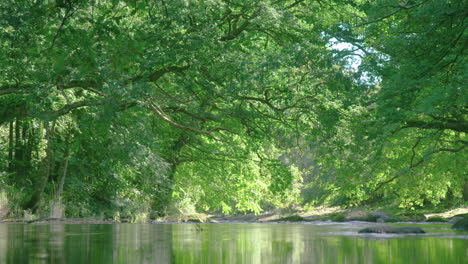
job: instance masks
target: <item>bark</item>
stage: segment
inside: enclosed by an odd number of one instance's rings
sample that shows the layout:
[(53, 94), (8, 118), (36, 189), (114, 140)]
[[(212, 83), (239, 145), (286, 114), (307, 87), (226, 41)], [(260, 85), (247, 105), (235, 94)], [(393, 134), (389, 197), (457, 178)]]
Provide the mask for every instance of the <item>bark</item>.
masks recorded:
[(21, 156), (21, 151), (20, 132), (20, 120), (16, 119), (15, 124), (15, 141), (14, 146), (15, 144), (14, 151), (14, 156), (13, 163), (14, 171), (18, 172), (18, 164), (22, 155)]
[(468, 181), (466, 178), (465, 180), (463, 192), (463, 197), (465, 202), (468, 201)]
[(69, 157), (70, 159), (70, 150), (71, 146), (70, 141), (70, 135), (68, 135), (66, 139), (66, 147), (65, 151), (63, 155), (62, 163), (59, 172), (59, 184), (55, 195), (57, 200), (59, 200), (63, 191), (63, 189), (67, 172)]
[(27, 169), (29, 170), (31, 167), (32, 154), (35, 144), (36, 146), (35, 133), (34, 135), (35, 131), (32, 121), (29, 125), (29, 127), (27, 137), (28, 137), (25, 152), (24, 158), (27, 162)]
[(14, 128), (14, 122), (12, 121), (10, 121), (9, 126), (9, 135), (8, 159), (8, 163), (9, 161), (8, 167), (9, 171), (12, 171), (13, 169), (13, 164), (14, 146), (14, 132), (13, 134)]
[(414, 128), (427, 129), (446, 129), (454, 131), (468, 133), (468, 122), (467, 122), (463, 120), (458, 121), (450, 120), (441, 121), (437, 120), (430, 121), (410, 120), (408, 120), (403, 128), (414, 127)]
[(47, 143), (46, 148), (46, 156), (43, 161), (43, 170), (42, 174), (38, 177), (37, 187), (29, 202), (26, 203), (25, 208), (28, 209), (33, 209), (33, 211), (36, 211), (41, 201), (42, 195), (46, 186), (47, 182), (48, 182), (50, 177), (50, 173), (52, 169), (52, 164), (53, 156), (52, 143), (54, 135), (55, 129), (55, 121), (51, 122), (50, 127), (48, 121), (44, 122), (44, 127), (46, 131), (45, 138)]
[(179, 156), (181, 151), (187, 144), (190, 139), (187, 133), (182, 133), (179, 137), (177, 141), (171, 146), (171, 151), (170, 155), (166, 156), (165, 159), (170, 162), (170, 166), (167, 177), (168, 182), (164, 183), (161, 187), (163, 191), (161, 192), (161, 196), (156, 199), (153, 203), (153, 208), (157, 210), (159, 216), (164, 216), (168, 211), (172, 203), (173, 203), (172, 198), (173, 187), (174, 183), (174, 179), (178, 166), (181, 162)]

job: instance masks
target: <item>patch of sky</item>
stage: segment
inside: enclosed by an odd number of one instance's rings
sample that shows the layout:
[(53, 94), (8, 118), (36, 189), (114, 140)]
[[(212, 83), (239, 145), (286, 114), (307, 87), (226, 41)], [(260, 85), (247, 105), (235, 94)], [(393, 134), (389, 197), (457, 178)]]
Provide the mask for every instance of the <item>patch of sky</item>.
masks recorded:
[(328, 46), (331, 50), (336, 52), (336, 56), (338, 56), (343, 59), (345, 64), (344, 67), (352, 73), (359, 73), (359, 77), (356, 81), (362, 84), (374, 85), (380, 82), (380, 78), (371, 74), (370, 72), (364, 71), (360, 71), (359, 67), (360, 67), (362, 63), (367, 51), (366, 52), (361, 49), (361, 47), (358, 47), (350, 43), (340, 41), (335, 38), (330, 38), (328, 44)]
[(331, 38), (328, 45), (331, 49), (345, 54), (348, 53), (350, 54), (344, 56), (345, 62), (346, 60), (346, 64), (345, 66), (349, 69), (355, 71), (357, 71), (362, 62), (361, 58), (364, 54), (364, 52), (362, 51), (357, 47), (351, 44), (352, 43), (342, 42), (339, 41), (335, 38)]

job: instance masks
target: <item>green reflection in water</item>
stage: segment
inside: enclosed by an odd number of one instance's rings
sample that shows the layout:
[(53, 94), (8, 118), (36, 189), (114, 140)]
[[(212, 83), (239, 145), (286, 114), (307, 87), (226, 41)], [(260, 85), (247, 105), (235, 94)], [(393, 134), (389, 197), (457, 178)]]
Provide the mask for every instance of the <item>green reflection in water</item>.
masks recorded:
[(357, 230), (366, 225), (353, 223), (316, 225), (312, 224), (234, 224), (110, 224), (106, 225), (88, 224), (40, 224), (34, 225), (12, 224), (0, 224), (0, 263), (225, 263), (412, 263), (467, 263), (468, 233), (450, 231), (447, 225), (420, 225), (430, 233), (424, 235), (402, 236), (365, 236), (357, 234)]

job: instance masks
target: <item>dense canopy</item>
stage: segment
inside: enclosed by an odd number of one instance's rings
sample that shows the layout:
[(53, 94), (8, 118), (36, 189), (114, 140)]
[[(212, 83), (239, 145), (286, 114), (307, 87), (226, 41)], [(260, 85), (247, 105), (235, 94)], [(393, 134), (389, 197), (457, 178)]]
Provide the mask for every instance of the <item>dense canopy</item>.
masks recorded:
[(152, 215), (164, 215), (171, 211), (252, 212), (310, 204), (355, 205), (393, 199), (406, 208), (449, 201), (456, 203), (467, 198), (466, 149), (468, 124), (466, 83), (467, 7), (465, 1), (408, 0), (354, 1), (317, 0), (313, 1), (172, 0), (93, 0), (17, 1), (0, 2), (0, 191), (7, 196), (12, 211), (29, 210), (56, 213), (64, 208), (67, 216), (145, 212)]

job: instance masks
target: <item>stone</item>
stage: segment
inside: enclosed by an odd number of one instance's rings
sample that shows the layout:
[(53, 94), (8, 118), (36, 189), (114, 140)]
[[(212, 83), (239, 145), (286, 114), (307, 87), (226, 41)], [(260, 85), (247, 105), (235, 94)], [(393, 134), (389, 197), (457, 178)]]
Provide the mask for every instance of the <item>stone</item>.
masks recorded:
[(414, 233), (418, 234), (425, 233), (425, 231), (418, 227), (402, 227), (382, 226), (374, 226), (376, 227), (371, 227), (365, 228), (360, 230), (359, 233), (381, 233), (402, 234), (414, 234)]
[(375, 219), (374, 221), (379, 223), (390, 222), (397, 222), (398, 220), (398, 218), (391, 214), (387, 212), (380, 210), (376, 210), (369, 213), (369, 218), (370, 220)]
[(356, 209), (357, 210), (352, 210), (345, 213), (344, 217), (345, 217), (344, 221), (364, 221), (373, 222), (375, 221), (375, 217), (374, 219), (370, 219), (372, 218), (369, 214), (369, 213), (362, 210)]
[(464, 217), (464, 218), (459, 220), (452, 225), (452, 229), (457, 230), (464, 231), (468, 231), (468, 217)]
[(454, 224), (460, 220), (464, 219), (463, 217), (459, 216), (454, 216), (456, 217), (452, 217), (448, 223), (453, 225)]
[(370, 215), (375, 217), (377, 218), (381, 218), (383, 219), (392, 217), (389, 213), (381, 210), (377, 210), (370, 212)]

